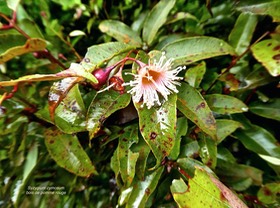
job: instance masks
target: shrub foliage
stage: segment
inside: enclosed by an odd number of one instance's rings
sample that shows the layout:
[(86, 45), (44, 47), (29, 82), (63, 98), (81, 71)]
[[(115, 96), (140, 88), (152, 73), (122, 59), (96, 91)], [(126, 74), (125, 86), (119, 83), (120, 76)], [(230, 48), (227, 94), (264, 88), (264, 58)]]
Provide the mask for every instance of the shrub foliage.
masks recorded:
[[(7, 207), (215, 207), (279, 207), (280, 148), (279, 144), (280, 98), (279, 90), (280, 60), (280, 2), (276, 0), (243, 1), (175, 0), (145, 1), (133, 0), (111, 1), (101, 0), (91, 1), (69, 0), (37, 1), (28, 0), (22, 1), (9, 0), (0, 2), (0, 176), (0, 206)], [(133, 92), (132, 88), (140, 71), (155, 66), (166, 67), (170, 70), (179, 69), (172, 83), (178, 90), (166, 84), (167, 91), (162, 91), (162, 86), (151, 90), (155, 96), (136, 98), (141, 88)], [(151, 72), (142, 82), (149, 82), (158, 75)], [(172, 63), (170, 67), (161, 62), (163, 55)], [(152, 107), (146, 104), (152, 101)]]

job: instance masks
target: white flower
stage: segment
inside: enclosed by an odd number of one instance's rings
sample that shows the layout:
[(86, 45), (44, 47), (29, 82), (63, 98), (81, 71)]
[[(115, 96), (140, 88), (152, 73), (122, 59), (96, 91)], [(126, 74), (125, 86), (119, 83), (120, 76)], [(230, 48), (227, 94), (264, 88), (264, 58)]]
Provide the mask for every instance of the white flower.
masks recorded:
[[(181, 66), (176, 68), (177, 69), (172, 69), (172, 63), (173, 59), (166, 59), (164, 52), (158, 62), (155, 59), (153, 64), (149, 59), (149, 63), (144, 65), (138, 69), (138, 74), (131, 74), (134, 76), (134, 80), (133, 80), (128, 83), (123, 84), (126, 85), (130, 85), (132, 88), (127, 92), (132, 94), (134, 102), (140, 102), (143, 98), (143, 102), (142, 106), (146, 105), (148, 109), (155, 105), (160, 105), (168, 99), (168, 95), (172, 93), (178, 93), (178, 90), (176, 89), (176, 85), (180, 85), (180, 82), (176, 81), (181, 79), (181, 77), (177, 77), (178, 73), (186, 67)], [(159, 93), (163, 97), (163, 102), (159, 101), (161, 100)]]

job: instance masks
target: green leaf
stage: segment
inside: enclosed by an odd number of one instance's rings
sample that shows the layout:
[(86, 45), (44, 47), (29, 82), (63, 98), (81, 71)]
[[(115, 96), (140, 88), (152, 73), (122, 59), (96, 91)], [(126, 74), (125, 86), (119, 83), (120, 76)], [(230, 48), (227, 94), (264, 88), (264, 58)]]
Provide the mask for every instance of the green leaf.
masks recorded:
[(88, 177), (93, 174), (97, 174), (96, 170), (85, 151), (83, 149), (78, 140), (76, 136), (65, 134), (55, 129), (49, 129), (45, 131), (45, 143), (48, 150), (50, 154), (59, 166), (67, 170), (72, 173), (82, 177)]
[[(8, 16), (12, 14), (12, 10), (8, 7), (7, 2), (8, 1), (0, 1), (0, 10), (2, 14), (4, 14)], [(13, 0), (9, 0), (11, 1)]]
[[(40, 51), (45, 49), (46, 47), (46, 43), (44, 40), (37, 38), (29, 38), (31, 39), (27, 39), (24, 45), (20, 45), (14, 46), (4, 51), (1, 50), (0, 57), (0, 64), (2, 64), (17, 56), (25, 54), (31, 52)], [(0, 41), (4, 41), (6, 40), (2, 40)], [(3, 45), (5, 45), (4, 43)]]
[(277, 141), (273, 135), (265, 129), (256, 125), (251, 125), (251, 127), (247, 129), (243, 130), (239, 130), (234, 133), (234, 134), (242, 143), (247, 149), (259, 154), (280, 158), (280, 148), (277, 144)]
[(174, 198), (179, 207), (207, 207), (210, 205), (215, 208), (234, 207), (246, 208), (247, 206), (229, 189), (216, 178), (203, 170), (204, 169), (196, 168), (195, 175), (194, 177), (189, 179), (188, 185), (181, 179), (176, 179), (172, 181), (171, 191)]
[(84, 131), (86, 127), (85, 116), (85, 108), (84, 103), (81, 96), (78, 85), (75, 85), (66, 95), (58, 106), (55, 112), (55, 120), (54, 120), (57, 127), (59, 128), (64, 132), (69, 134)]
[(280, 167), (280, 159), (275, 157), (268, 156), (266, 155), (258, 154), (260, 157), (269, 163), (273, 165), (278, 166)]
[(213, 138), (216, 138), (216, 124), (215, 119), (211, 111), (206, 102), (200, 93), (195, 89), (189, 85), (183, 82), (179, 90), (177, 104), (179, 110), (189, 119), (193, 122), (204, 132), (208, 134)]
[[(40, 118), (52, 123), (55, 122), (56, 126), (61, 130), (66, 133), (72, 134), (73, 133), (84, 131), (86, 127), (85, 118), (85, 108), (84, 103), (81, 96), (78, 85), (75, 85), (76, 81), (71, 78), (66, 78), (68, 79), (64, 79), (60, 82), (55, 83), (53, 87), (55, 86), (55, 89), (51, 89), (49, 97), (49, 109), (44, 108), (35, 113)], [(59, 91), (61, 89), (63, 93)]]
[(17, 8), (16, 14), (16, 18), (17, 26), (29, 36), (29, 37), (34, 38), (39, 38), (44, 39), (44, 37), (39, 27), (29, 14), (26, 11), (22, 4), (19, 4)]
[(177, 119), (176, 130), (176, 137), (174, 145), (170, 154), (169, 157), (172, 160), (176, 160), (179, 154), (180, 154), (181, 144), (181, 137), (186, 135), (188, 130), (188, 121), (186, 117), (180, 117)]
[(121, 177), (125, 187), (129, 187), (134, 179), (136, 164), (139, 154), (138, 152), (134, 153), (130, 149), (132, 145), (133, 144), (138, 142), (138, 128), (135, 126), (131, 125), (123, 129), (123, 133), (120, 137), (119, 139), (119, 143), (116, 152), (117, 150), (117, 157), (119, 162), (120, 172)]
[(222, 147), (218, 149), (218, 155), (217, 166), (215, 171), (217, 175), (221, 178), (223, 178), (223, 181), (228, 185), (238, 191), (243, 191), (250, 187), (252, 185), (256, 185), (258, 186), (262, 184), (263, 180), (263, 171), (254, 167), (237, 163), (237, 159), (232, 154), (229, 149)]
[(199, 139), (198, 143), (200, 147), (199, 154), (204, 164), (211, 168), (211, 169), (215, 169), (217, 161), (217, 145), (216, 141), (212, 140), (209, 136), (203, 133), (199, 133)]
[(149, 155), (151, 151), (150, 148), (143, 138), (140, 135), (138, 143), (133, 145), (132, 148), (131, 148), (133, 152), (135, 152), (139, 154), (136, 167), (135, 166), (136, 172), (136, 174), (139, 180), (143, 179), (145, 177), (145, 173), (147, 169), (147, 160)]
[(244, 80), (244, 84), (245, 83), (247, 84), (243, 86), (239, 86), (241, 90), (244, 89), (254, 89), (260, 86), (262, 86), (270, 83), (277, 80), (273, 77), (265, 70), (265, 68), (260, 65), (259, 66), (247, 75)]
[(279, 204), (280, 184), (279, 182), (274, 182), (276, 183), (268, 183), (261, 187), (257, 194), (259, 200), (264, 203), (266, 204), (270, 204), (277, 203)]
[[(266, 68), (271, 75), (275, 77), (279, 75), (280, 75), (280, 42), (274, 39), (266, 39), (268, 40), (264, 40), (252, 46), (251, 49), (254, 56), (259, 62), (261, 62), (264, 67), (266, 67)], [(280, 8), (280, 3), (279, 6)]]
[(266, 118), (273, 119), (279, 121), (280, 121), (280, 107), (279, 109), (280, 103), (280, 99), (278, 98), (271, 100), (270, 101), (265, 103), (258, 101), (257, 101), (250, 103), (249, 108), (251, 112), (258, 115)]
[(36, 144), (35, 143), (29, 151), (25, 162), (23, 176), (23, 183), (26, 180), (36, 165), (37, 164), (38, 156), (38, 145)]
[(167, 101), (163, 103), (163, 105), (157, 108), (155, 107), (148, 109), (145, 105), (143, 108), (141, 103), (134, 103), (135, 106), (138, 112), (139, 118), (139, 125), (140, 131), (142, 135), (146, 142), (149, 146), (157, 160), (157, 166), (164, 158), (169, 155), (174, 145), (175, 134), (176, 132), (175, 128), (176, 124), (176, 99), (177, 97), (175, 93), (169, 96)]
[(51, 121), (55, 121), (55, 112), (57, 108), (61, 102), (67, 95), (72, 88), (80, 81), (80, 78), (66, 78), (54, 83), (50, 89), (49, 91), (48, 100), (49, 109), (50, 117)]
[(141, 207), (145, 207), (145, 205), (148, 199), (152, 193), (153, 193), (157, 186), (164, 169), (164, 167), (160, 167), (155, 170), (151, 172), (142, 180), (137, 181), (134, 185), (130, 187), (130, 189), (132, 188), (126, 207), (127, 208)]
[(248, 111), (248, 107), (240, 100), (234, 97), (228, 95), (216, 94), (208, 94), (210, 95), (205, 95), (204, 97), (211, 110), (217, 113), (224, 114), (242, 113)]
[(87, 52), (83, 60), (80, 64), (84, 67), (84, 69), (90, 72), (94, 71), (96, 69), (114, 57), (123, 53), (127, 53), (132, 50), (136, 47), (128, 44), (117, 42), (108, 42), (110, 43), (105, 43), (97, 45), (94, 45), (88, 48)]
[(206, 171), (211, 174), (214, 174), (214, 172), (207, 166), (198, 160), (191, 158), (179, 158), (177, 161), (180, 168), (179, 171), (181, 174), (185, 179), (190, 179), (188, 178), (194, 177), (196, 169), (196, 168), (200, 168), (205, 170)]
[(195, 155), (199, 155), (200, 146), (199, 146), (197, 141), (192, 141), (190, 142), (189, 142), (181, 146), (180, 158), (181, 157), (187, 157), (191, 158), (197, 156)]
[(189, 83), (189, 85), (195, 88), (198, 88), (201, 82), (206, 71), (206, 66), (205, 62), (201, 62), (201, 63), (195, 66), (188, 69), (185, 74), (184, 79), (185, 81)]
[(111, 36), (120, 42), (122, 42), (128, 44), (133, 45), (137, 47), (141, 47), (142, 43), (142, 41), (138, 34), (134, 31), (128, 26), (122, 22), (114, 20), (105, 20), (100, 23), (99, 28), (101, 31)]
[(225, 138), (231, 134), (238, 128), (242, 127), (242, 124), (238, 122), (233, 120), (223, 119), (217, 119), (216, 121), (217, 129), (217, 133), (218, 143), (222, 142)]
[(148, 46), (151, 45), (151, 44), (154, 40), (158, 31), (162, 25), (166, 22), (168, 14), (173, 7), (175, 3), (175, 0), (162, 0), (157, 4), (156, 4), (147, 16), (144, 23), (143, 28), (143, 41), (145, 41)]
[(131, 98), (130, 94), (126, 93), (122, 95), (115, 91), (111, 90), (110, 90), (97, 94), (97, 95), (92, 101), (88, 109), (86, 120), (86, 127), (89, 132), (90, 132), (90, 138), (92, 139), (100, 129), (104, 121), (113, 113), (118, 110), (126, 107), (129, 103), (131, 99)]
[(165, 46), (162, 50), (166, 52), (166, 57), (175, 59), (173, 62), (175, 66), (182, 65), (186, 65), (191, 64), (197, 61), (214, 57), (224, 55), (234, 55), (236, 54), (233, 48), (228, 44), (222, 40), (212, 37), (201, 36), (197, 37), (190, 37), (178, 40), (169, 44)]
[(20, 0), (7, 0), (7, 4), (10, 9), (14, 11), (18, 10), (17, 9), (18, 4), (19, 6)]
[(236, 21), (236, 22), (229, 36), (229, 42), (235, 49), (238, 55), (242, 54), (250, 45), (252, 37), (256, 27), (258, 19), (257, 19), (256, 15), (248, 13), (241, 13)]
[(280, 2), (278, 1), (271, 1), (265, 2), (267, 1), (264, 1), (260, 2), (255, 2), (251, 4), (247, 4), (237, 7), (238, 10), (244, 12), (248, 12), (261, 15), (270, 15), (273, 19), (273, 21), (278, 22), (280, 22), (280, 12), (279, 14), (280, 6)]

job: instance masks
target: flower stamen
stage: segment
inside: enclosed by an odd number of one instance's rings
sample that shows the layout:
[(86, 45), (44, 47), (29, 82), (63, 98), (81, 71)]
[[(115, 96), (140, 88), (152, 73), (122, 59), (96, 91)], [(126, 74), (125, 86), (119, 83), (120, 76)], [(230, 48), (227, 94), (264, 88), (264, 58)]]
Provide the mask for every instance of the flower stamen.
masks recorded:
[[(173, 59), (166, 60), (165, 54), (163, 53), (159, 60), (154, 60), (152, 64), (150, 60), (149, 60), (148, 64), (140, 66), (138, 69), (137, 74), (127, 73), (134, 76), (134, 79), (127, 83), (124, 83), (123, 86), (129, 85), (129, 86), (133, 87), (127, 92), (132, 94), (134, 102), (139, 102), (143, 100), (142, 106), (147, 105), (148, 109), (155, 105), (160, 105), (168, 99), (168, 95), (172, 93), (177, 93), (176, 85), (180, 85), (181, 77), (177, 77), (178, 73), (184, 69), (185, 69), (185, 66), (180, 66), (172, 70), (172, 65)], [(158, 92), (163, 98), (163, 102), (161, 102)]]

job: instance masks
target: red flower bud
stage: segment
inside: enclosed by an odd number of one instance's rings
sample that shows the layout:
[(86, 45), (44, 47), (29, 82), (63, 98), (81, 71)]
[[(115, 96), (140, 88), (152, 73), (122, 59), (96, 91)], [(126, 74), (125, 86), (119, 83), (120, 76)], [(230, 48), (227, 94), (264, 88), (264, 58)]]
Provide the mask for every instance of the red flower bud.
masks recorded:
[(96, 84), (92, 84), (93, 88), (97, 90), (101, 89), (101, 88), (105, 83), (106, 85), (106, 81), (107, 81), (110, 74), (110, 73), (114, 67), (110, 66), (112, 67), (102, 68), (96, 69), (96, 70), (92, 72), (92, 73), (98, 81), (98, 83)]

